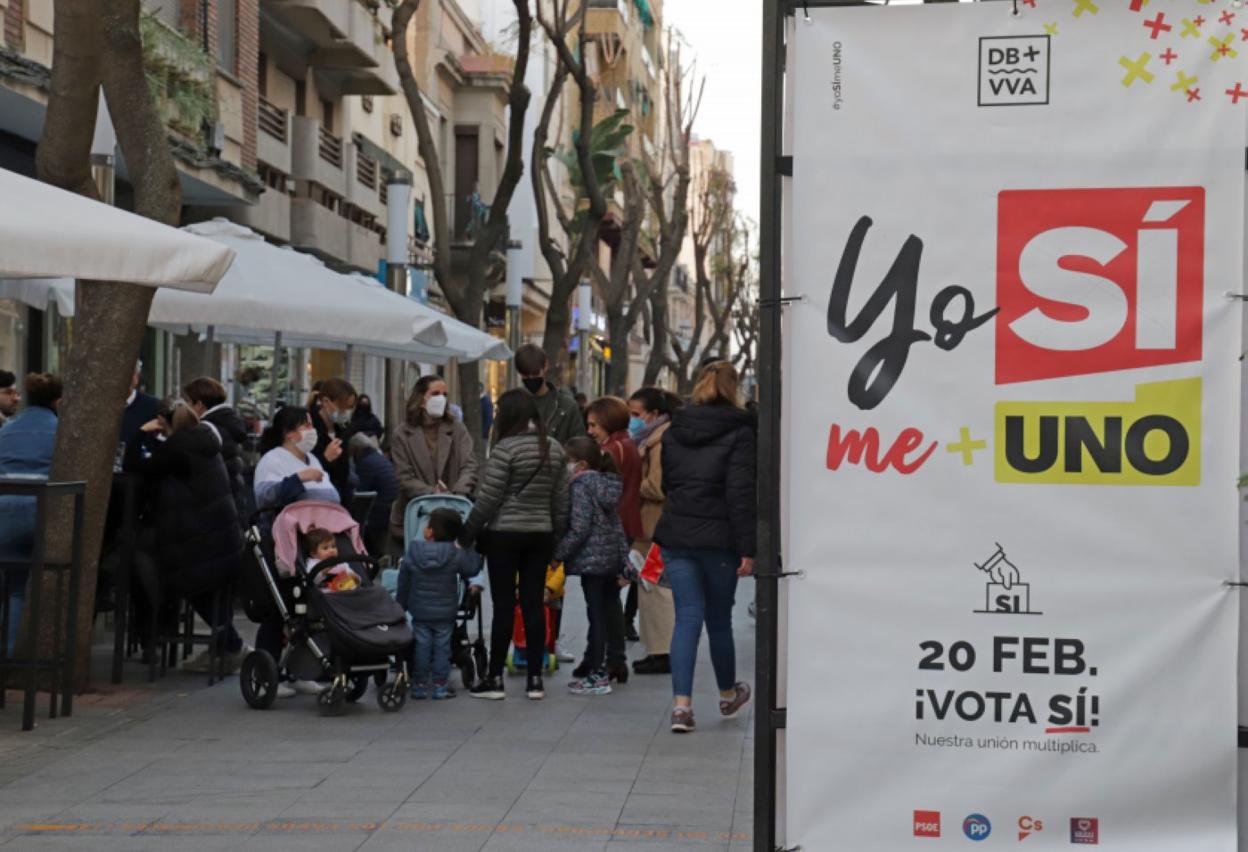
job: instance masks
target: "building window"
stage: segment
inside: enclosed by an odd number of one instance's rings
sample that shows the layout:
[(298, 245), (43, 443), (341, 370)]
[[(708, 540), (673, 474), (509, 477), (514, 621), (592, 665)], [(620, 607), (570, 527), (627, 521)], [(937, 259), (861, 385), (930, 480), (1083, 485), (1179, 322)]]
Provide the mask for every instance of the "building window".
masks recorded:
[(237, 11), (237, 0), (217, 0), (217, 56), (220, 67), (228, 73), (233, 74), (237, 73), (237, 32), (238, 28)]

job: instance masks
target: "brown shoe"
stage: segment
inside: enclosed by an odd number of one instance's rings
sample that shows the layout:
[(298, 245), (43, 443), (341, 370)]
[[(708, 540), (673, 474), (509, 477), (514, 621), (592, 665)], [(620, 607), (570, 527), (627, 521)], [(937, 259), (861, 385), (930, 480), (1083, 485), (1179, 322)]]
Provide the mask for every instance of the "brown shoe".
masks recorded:
[(695, 724), (691, 708), (678, 706), (673, 709), (671, 716), (671, 730), (675, 733), (688, 733), (693, 732), (695, 728)]
[(725, 718), (735, 718), (739, 710), (750, 700), (751, 694), (751, 689), (749, 685), (743, 682), (738, 682), (734, 686), (735, 694), (732, 699), (720, 699), (719, 706), (721, 716)]

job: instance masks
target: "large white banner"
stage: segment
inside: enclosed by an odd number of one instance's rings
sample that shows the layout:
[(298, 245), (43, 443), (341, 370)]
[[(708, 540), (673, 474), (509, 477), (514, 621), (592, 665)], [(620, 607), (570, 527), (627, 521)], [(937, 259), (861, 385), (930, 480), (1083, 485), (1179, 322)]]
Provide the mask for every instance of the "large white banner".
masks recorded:
[(1236, 684), (1238, 531), (1240, 304), (1227, 296), (1242, 285), (1248, 9), (1197, 0), (1025, 0), (1009, 3), (879, 8), (799, 9), (787, 72), (792, 90), (794, 168), (785, 293), (807, 299), (786, 309), (786, 570), (806, 573), (789, 581), (786, 843), (808, 850), (891, 850), (974, 844), (1047, 848), (1093, 845), (1123, 852), (1234, 852), (1236, 845)]

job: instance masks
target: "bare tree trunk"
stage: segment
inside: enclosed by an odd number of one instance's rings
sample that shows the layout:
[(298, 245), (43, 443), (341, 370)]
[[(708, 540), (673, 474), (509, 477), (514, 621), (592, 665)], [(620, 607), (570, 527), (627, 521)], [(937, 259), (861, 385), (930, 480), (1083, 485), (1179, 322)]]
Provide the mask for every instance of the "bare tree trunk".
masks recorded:
[(643, 379), (645, 386), (652, 386), (656, 384), (663, 369), (667, 366), (668, 334), (667, 320), (668, 306), (668, 294), (665, 288), (657, 288), (651, 293), (650, 304), (651, 330), (651, 347)]
[[(140, 0), (109, 0), (104, 5), (88, 0), (57, 0), (52, 92), (48, 119), (36, 164), (41, 178), (62, 186), (95, 195), (90, 179), (89, 151), (101, 82), (134, 186), (136, 213), (176, 226), (181, 211), (181, 194), (166, 131), (149, 93), (144, 72), (139, 24)], [(81, 480), (87, 482), (82, 578), (77, 619), (78, 684), (84, 688), (89, 678), (90, 643), (100, 548), (112, 481), (112, 464), (133, 365), (139, 353), (154, 288), (124, 283), (82, 281), (77, 288), (74, 338), (65, 371), (65, 397), (60, 409), (56, 445), (50, 477), (53, 481)], [(70, 505), (58, 506), (49, 526), (48, 553), (51, 560), (68, 559)], [(49, 623), (40, 626), (41, 643), (50, 639)]]
[[(434, 271), (436, 280), (457, 318), (480, 329), (485, 298), (492, 283), (501, 279), (500, 264), (505, 270), (505, 259), (496, 258), (508, 231), (507, 211), (523, 173), (524, 117), (531, 97), (525, 82), (531, 44), (532, 22), (528, 0), (513, 0), (519, 27), (516, 60), (508, 92), (508, 140), (503, 171), (485, 222), (470, 247), (466, 280), (457, 280), (452, 271), (453, 247), (445, 203), (444, 184), (439, 154), (425, 112), (421, 90), (412, 68), (407, 46), (407, 35), (412, 17), (419, 8), (421, 0), (402, 0), (392, 15), (393, 54), (407, 104), (416, 126), (419, 150), (427, 171), (434, 204)], [(480, 367), (476, 364), (461, 364), (460, 369), (460, 398), (465, 424), (473, 438), (478, 455), (483, 455), (480, 412)]]
[[(580, 3), (574, 12), (569, 10), (570, 4), (556, 2), (548, 19), (540, 1), (537, 6), (537, 19), (556, 51), (557, 69), (534, 134), (532, 179), (538, 216), (539, 247), (552, 275), (551, 296), (546, 318), (542, 345), (551, 369), (547, 376), (556, 384), (562, 386), (566, 368), (571, 319), (570, 302), (588, 266), (594, 262), (600, 226), (607, 212), (605, 196), (598, 181), (591, 154), (594, 106), (597, 94), (586, 65), (588, 38), (585, 27), (587, 3)], [(589, 207), (578, 221), (576, 214), (581, 198), (576, 199), (571, 212), (564, 211), (549, 170), (549, 127), (569, 76), (575, 82), (579, 98), (578, 129), (574, 144), (582, 180), (581, 192)], [(566, 257), (553, 238), (549, 210), (553, 206), (571, 249)], [(574, 29), (577, 33), (578, 51), (574, 54), (567, 44)]]

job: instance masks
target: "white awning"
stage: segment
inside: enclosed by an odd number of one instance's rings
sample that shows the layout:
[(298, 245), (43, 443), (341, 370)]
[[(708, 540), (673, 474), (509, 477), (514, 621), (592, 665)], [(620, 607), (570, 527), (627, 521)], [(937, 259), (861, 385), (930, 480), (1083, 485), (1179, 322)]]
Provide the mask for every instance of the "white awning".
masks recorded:
[(0, 278), (65, 277), (127, 282), (210, 294), (230, 266), (234, 254), (224, 245), (0, 168)]

